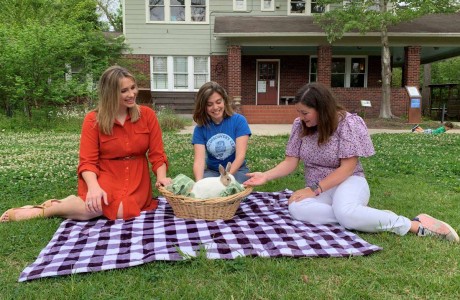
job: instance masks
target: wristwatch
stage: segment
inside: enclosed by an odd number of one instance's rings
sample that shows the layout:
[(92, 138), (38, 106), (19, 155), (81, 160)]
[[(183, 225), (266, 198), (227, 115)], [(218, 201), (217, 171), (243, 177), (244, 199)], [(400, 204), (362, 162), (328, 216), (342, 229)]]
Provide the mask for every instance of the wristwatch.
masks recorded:
[(318, 184), (319, 183), (314, 183), (308, 187), (315, 193), (315, 197), (316, 196), (320, 195), (321, 191), (319, 190), (321, 190)]

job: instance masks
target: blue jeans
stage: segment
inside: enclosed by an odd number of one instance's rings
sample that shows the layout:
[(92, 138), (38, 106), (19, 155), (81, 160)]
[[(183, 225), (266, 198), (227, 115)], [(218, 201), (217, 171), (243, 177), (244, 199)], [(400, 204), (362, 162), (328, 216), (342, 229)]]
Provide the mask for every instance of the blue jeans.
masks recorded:
[[(242, 183), (248, 179), (248, 178), (245, 173), (249, 173), (249, 170), (245, 163), (239, 169), (234, 175), (235, 179), (240, 183)], [(204, 173), (203, 178), (212, 177), (216, 177), (220, 176), (220, 172), (216, 171), (206, 168), (204, 171)]]

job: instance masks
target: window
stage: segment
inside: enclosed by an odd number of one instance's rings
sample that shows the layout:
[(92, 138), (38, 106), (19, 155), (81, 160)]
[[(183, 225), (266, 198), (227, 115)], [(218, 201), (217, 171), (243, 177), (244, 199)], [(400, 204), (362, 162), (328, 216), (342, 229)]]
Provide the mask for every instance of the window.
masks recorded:
[(331, 87), (345, 87), (346, 67), (346, 63), (345, 58), (332, 58), (331, 67)]
[(194, 57), (194, 89), (199, 89), (203, 84), (207, 82), (208, 74), (208, 61), (207, 57), (206, 57), (200, 56), (202, 57)]
[(310, 62), (310, 82), (316, 82), (317, 80), (317, 58), (315, 57), (311, 57)]
[[(333, 57), (331, 63), (331, 87), (367, 87), (367, 57), (347, 57)], [(317, 81), (317, 57), (310, 57), (310, 82), (313, 82)]]
[(325, 12), (327, 7), (322, 5), (319, 5), (317, 0), (288, 0), (288, 4), (289, 14), (292, 15), (309, 15), (317, 13), (321, 13)]
[(153, 60), (152, 85), (153, 89), (156, 90), (164, 90), (168, 88), (168, 84), (167, 63), (167, 57), (153, 57), (152, 62)]
[(191, 20), (194, 22), (206, 22), (206, 0), (191, 0)]
[(174, 67), (174, 90), (181, 89), (187, 89), (188, 87), (188, 66), (187, 57), (173, 57)]
[(152, 90), (167, 91), (196, 91), (205, 83), (209, 80), (209, 58), (205, 56), (153, 56), (151, 60), (151, 71), (152, 75), (151, 82)]
[(366, 59), (364, 58), (351, 58), (351, 62), (350, 81), (350, 87), (364, 87), (365, 85), (366, 69)]
[(233, 0), (233, 10), (236, 11), (246, 11), (247, 9), (247, 4), (246, 0)]
[(148, 21), (155, 22), (173, 22), (196, 23), (204, 23), (208, 22), (209, 6), (209, 0), (148, 0), (148, 13), (149, 11)]
[(261, 0), (261, 11), (274, 11), (274, 4), (275, 0)]

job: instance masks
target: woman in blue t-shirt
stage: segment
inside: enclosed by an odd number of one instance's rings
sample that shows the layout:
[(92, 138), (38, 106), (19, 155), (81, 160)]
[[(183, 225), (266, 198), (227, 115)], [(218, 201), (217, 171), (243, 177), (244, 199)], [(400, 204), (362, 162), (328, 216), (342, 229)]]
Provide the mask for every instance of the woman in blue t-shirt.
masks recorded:
[(232, 163), (230, 173), (233, 174), (237, 181), (241, 183), (247, 180), (246, 175), (249, 171), (246, 165), (245, 157), (249, 138), (251, 132), (245, 117), (234, 112), (229, 102), (228, 96), (224, 88), (215, 82), (207, 82), (201, 87), (196, 96), (193, 116), (193, 120), (197, 123), (193, 133), (192, 142), (194, 146), (194, 159), (193, 170), (196, 181), (206, 177), (211, 177), (220, 176), (218, 168), (220, 164), (225, 167), (229, 161)]

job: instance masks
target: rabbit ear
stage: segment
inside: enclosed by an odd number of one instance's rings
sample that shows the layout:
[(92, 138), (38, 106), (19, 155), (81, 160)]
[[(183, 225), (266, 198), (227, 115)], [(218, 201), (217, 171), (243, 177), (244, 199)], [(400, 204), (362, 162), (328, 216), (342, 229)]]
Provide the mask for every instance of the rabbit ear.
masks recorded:
[(226, 169), (224, 169), (228, 172), (230, 172), (231, 166), (231, 162), (228, 162), (226, 166)]
[(219, 174), (220, 172), (221, 176), (224, 176), (226, 173), (226, 171), (223, 166), (219, 164)]

